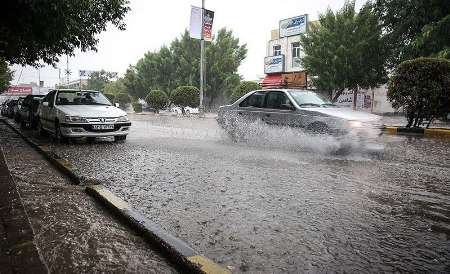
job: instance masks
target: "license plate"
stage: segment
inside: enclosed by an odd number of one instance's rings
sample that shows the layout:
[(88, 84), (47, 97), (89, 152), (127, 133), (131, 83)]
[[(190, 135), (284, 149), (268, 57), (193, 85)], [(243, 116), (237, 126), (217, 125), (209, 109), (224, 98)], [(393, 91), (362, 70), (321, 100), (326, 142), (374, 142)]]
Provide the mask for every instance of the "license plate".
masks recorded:
[(114, 129), (114, 125), (112, 124), (108, 124), (106, 125), (92, 125), (93, 129), (98, 130)]

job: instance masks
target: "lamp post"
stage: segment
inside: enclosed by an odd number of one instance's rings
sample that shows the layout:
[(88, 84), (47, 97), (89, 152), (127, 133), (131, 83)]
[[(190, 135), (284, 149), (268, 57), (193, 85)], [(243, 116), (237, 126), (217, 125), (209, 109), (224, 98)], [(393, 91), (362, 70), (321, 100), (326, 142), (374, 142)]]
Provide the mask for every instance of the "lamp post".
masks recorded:
[(205, 0), (202, 0), (202, 6), (201, 11), (202, 9), (201, 22), (202, 20), (201, 27), (201, 42), (200, 40), (201, 46), (200, 67), (200, 97), (199, 112), (199, 116), (204, 116), (203, 96), (204, 90), (204, 72), (203, 74), (204, 66), (204, 4)]

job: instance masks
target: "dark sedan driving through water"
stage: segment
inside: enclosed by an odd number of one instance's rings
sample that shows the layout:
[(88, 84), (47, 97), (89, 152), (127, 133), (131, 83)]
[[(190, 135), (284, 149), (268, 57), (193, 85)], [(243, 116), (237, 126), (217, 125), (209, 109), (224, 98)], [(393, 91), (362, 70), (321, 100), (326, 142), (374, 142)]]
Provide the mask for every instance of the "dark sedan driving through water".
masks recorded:
[(337, 136), (352, 134), (359, 137), (367, 138), (377, 136), (380, 132), (382, 126), (381, 117), (370, 113), (337, 107), (328, 100), (319, 94), (310, 90), (288, 89), (272, 89), (268, 90), (258, 90), (250, 92), (245, 95), (232, 104), (220, 107), (217, 119), (219, 123), (225, 130), (233, 135), (239, 130), (246, 130), (239, 127), (241, 122), (245, 123), (258, 121), (259, 120), (271, 125), (303, 128), (308, 132), (318, 134), (329, 134)]

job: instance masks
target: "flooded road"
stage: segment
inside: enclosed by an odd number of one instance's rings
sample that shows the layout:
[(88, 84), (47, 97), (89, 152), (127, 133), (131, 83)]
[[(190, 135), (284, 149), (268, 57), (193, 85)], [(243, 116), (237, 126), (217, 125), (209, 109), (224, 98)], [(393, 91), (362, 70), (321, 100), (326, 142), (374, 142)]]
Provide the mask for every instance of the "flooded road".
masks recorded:
[(378, 157), (371, 156), (357, 146), (346, 157), (331, 153), (340, 143), (331, 137), (321, 138), (308, 136), (294, 131), (269, 128), (249, 128), (252, 137), (247, 142), (235, 143), (218, 127), (214, 119), (183, 118), (166, 116), (136, 115), (131, 117), (133, 124), (132, 131), (125, 143), (102, 141), (91, 144), (82, 143), (52, 146), (55, 151), (66, 158), (86, 174), (103, 180), (108, 188), (174, 235), (178, 236), (203, 254), (235, 272), (293, 273), (304, 272), (450, 272), (450, 142), (444, 140), (382, 135), (377, 141), (385, 146), (384, 154)]

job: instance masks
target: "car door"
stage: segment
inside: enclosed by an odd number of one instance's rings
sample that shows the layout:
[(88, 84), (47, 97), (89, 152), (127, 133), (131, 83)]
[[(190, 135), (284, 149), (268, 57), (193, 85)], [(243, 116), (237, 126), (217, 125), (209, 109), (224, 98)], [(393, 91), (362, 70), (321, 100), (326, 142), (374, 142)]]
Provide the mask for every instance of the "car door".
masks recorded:
[[(53, 107), (55, 91), (52, 91), (46, 95), (44, 98), (40, 106), (39, 115), (41, 124), (45, 129), (52, 130), (53, 125), (55, 121), (52, 121), (50, 116), (51, 110)], [(49, 103), (53, 101), (52, 105)]]
[(262, 118), (263, 111), (264, 111), (263, 107), (266, 93), (265, 91), (255, 91), (254, 93), (249, 96), (241, 102), (236, 110), (237, 115), (238, 117), (243, 119), (248, 122), (253, 122), (257, 120)]
[(271, 125), (288, 126), (299, 126), (298, 116), (299, 116), (296, 110), (289, 97), (282, 91), (271, 91), (266, 94), (264, 109), (264, 113), (262, 118), (264, 122)]

